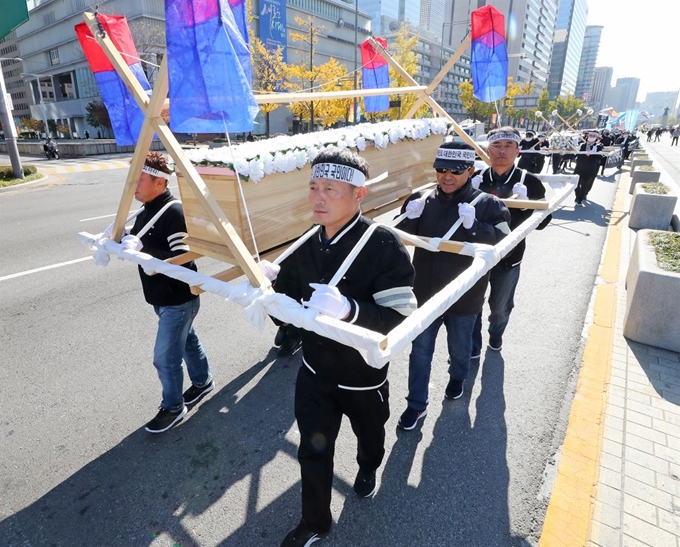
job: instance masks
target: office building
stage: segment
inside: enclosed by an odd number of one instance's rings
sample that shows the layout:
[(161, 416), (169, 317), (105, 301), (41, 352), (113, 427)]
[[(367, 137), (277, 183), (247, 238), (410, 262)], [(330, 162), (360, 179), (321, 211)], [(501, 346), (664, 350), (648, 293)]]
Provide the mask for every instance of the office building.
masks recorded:
[(470, 30), (471, 12), (489, 3), (504, 14), (506, 22), (506, 44), (509, 56), (508, 75), (520, 84), (535, 83), (537, 93), (547, 85), (557, 14), (558, 0), (494, 0), (447, 0), (443, 35), (444, 43), (454, 48), (458, 46)]
[(619, 113), (629, 110), (635, 109), (636, 103), (636, 98), (638, 93), (640, 82), (640, 78), (627, 77), (623, 78), (618, 78), (616, 82), (616, 86), (612, 87), (606, 98), (607, 106), (611, 106)]
[(595, 67), (593, 73), (593, 82), (588, 104), (597, 112), (610, 105), (607, 102), (613, 76), (613, 67)]
[(445, 18), (445, 0), (421, 0), (420, 16), (419, 27), (432, 33), (436, 36), (443, 37)]
[(575, 94), (579, 68), (584, 40), (588, 9), (586, 0), (560, 0), (558, 12), (552, 59), (548, 84), (549, 97), (554, 100), (558, 97), (565, 97), (571, 94)]
[[(401, 25), (405, 23), (413, 27), (418, 27), (420, 23), (421, 5), (421, 0), (355, 0), (360, 2), (361, 10), (366, 12), (371, 17), (374, 35), (383, 36), (390, 32), (395, 32)], [(439, 0), (427, 0), (436, 5)]]
[(586, 27), (577, 80), (575, 94), (576, 98), (582, 99), (588, 107), (592, 105), (591, 99), (595, 69), (603, 27), (591, 25)]
[(21, 62), (12, 58), (20, 58), (20, 54), (16, 38), (16, 31), (14, 30), (5, 37), (0, 40), (0, 57), (5, 58), (0, 64), (3, 74), (5, 83), (6, 91), (10, 96), (12, 105), (12, 110), (10, 115), (18, 132), (23, 120), (31, 117), (30, 108), (30, 87), (26, 84), (25, 79), (20, 75), (23, 71)]
[[(86, 130), (93, 136), (99, 131), (87, 124), (87, 105), (100, 97), (99, 88), (76, 37), (74, 26), (83, 21), (83, 12), (90, 6), (83, 0), (74, 0), (70, 2), (46, 2), (38, 0), (28, 0), (29, 20), (16, 29), (16, 38), (22, 59), (24, 78), (30, 83), (32, 96), (31, 117), (40, 120), (47, 120), (53, 135), (57, 125), (68, 130), (58, 132), (64, 136), (83, 137)], [(164, 49), (164, 7), (162, 2), (140, 2), (133, 0), (111, 0), (106, 3), (106, 12), (126, 16), (145, 70), (152, 84), (157, 70), (158, 60)], [(112, 136), (108, 128), (98, 128), (103, 136)]]

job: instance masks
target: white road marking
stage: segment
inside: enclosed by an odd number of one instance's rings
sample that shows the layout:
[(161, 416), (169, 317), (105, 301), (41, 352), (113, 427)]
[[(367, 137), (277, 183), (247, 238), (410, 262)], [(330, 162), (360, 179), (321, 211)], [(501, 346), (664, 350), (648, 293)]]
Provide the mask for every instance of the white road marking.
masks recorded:
[(69, 265), (82, 262), (93, 259), (93, 256), (89, 256), (82, 258), (64, 262), (38, 268), (1, 277), (0, 278), (0, 282), (36, 273)]
[[(89, 221), (102, 219), (104, 218), (115, 217), (117, 213), (113, 213), (113, 214), (104, 215), (96, 217), (86, 218), (87, 219), (82, 219), (78, 222), (85, 222)], [(132, 213), (134, 211), (129, 211), (128, 215)]]

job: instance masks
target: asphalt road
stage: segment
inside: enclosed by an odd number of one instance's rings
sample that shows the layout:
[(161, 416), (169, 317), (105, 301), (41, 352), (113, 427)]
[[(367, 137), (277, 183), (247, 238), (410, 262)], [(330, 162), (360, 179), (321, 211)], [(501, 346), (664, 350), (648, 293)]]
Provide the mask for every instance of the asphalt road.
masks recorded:
[[(0, 370), (0, 544), (12, 546), (276, 546), (299, 519), (299, 470), (296, 460), (297, 430), (293, 414), (293, 389), (300, 356), (277, 359), (271, 345), (276, 330), (270, 324), (262, 334), (246, 322), (239, 307), (204, 294), (196, 326), (213, 368), (217, 389), (189, 413), (183, 423), (166, 434), (151, 436), (141, 428), (156, 412), (161, 390), (150, 360), (156, 324), (153, 311), (144, 301), (134, 265), (114, 259), (107, 268), (96, 267), (75, 236), (81, 230), (97, 233), (107, 226), (114, 214), (126, 174), (122, 169), (52, 177), (45, 183), (0, 192), (0, 344), (2, 359)], [(473, 369), (464, 398), (453, 402), (444, 400), (447, 355), (443, 330), (435, 353), (429, 411), (421, 430), (398, 432), (396, 422), (405, 405), (408, 354), (404, 352), (390, 364), (392, 416), (387, 425), (387, 453), (380, 474), (380, 489), (373, 500), (357, 500), (353, 493), (356, 441), (345, 422), (337, 446), (333, 502), (334, 530), (322, 544), (332, 546), (480, 546), (533, 545), (540, 535), (555, 462), (563, 436), (582, 347), (582, 335), (615, 190), (614, 170), (594, 186), (589, 207), (574, 210), (569, 202), (546, 230), (530, 235), (516, 300), (502, 353), (489, 351)], [(221, 270), (220, 264), (203, 259), (198, 266), (207, 274)], [(79, 262), (14, 277), (24, 272), (85, 258)]]

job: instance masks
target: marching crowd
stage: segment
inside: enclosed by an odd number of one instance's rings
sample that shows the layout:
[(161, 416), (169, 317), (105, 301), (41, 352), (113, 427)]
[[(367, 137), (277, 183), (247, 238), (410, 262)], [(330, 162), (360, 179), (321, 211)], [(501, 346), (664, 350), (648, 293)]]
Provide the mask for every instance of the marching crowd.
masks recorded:
[[(352, 150), (331, 148), (317, 155), (312, 164), (308, 199), (318, 230), (279, 265), (261, 260), (259, 268), (277, 290), (322, 315), (385, 334), (469, 267), (474, 259), (460, 254), (416, 249), (412, 258), (395, 232), (362, 216), (360, 206), (367, 193), (368, 163)], [(301, 521), (283, 540), (282, 547), (309, 546), (330, 531), (334, 449), (343, 415), (347, 416), (357, 439), (357, 473), (353, 489), (360, 499), (373, 496), (377, 488), (376, 475), (385, 454), (385, 424), (389, 416), (388, 364), (381, 368), (370, 367), (357, 349), (274, 319), (279, 328), (274, 342), (281, 356), (301, 352), (293, 409), (300, 434), (298, 457), (301, 473)], [(544, 135), (527, 132), (523, 139), (514, 127), (500, 127), (488, 133), (489, 168), (475, 169), (476, 150), (461, 140), (445, 139), (432, 161), (436, 183), (432, 189), (415, 191), (403, 204), (398, 229), (420, 236), (494, 245), (531, 216), (533, 210), (506, 206), (503, 199), (544, 200), (544, 184), (534, 175), (545, 169), (545, 155), (527, 152), (547, 147)], [(526, 243), (523, 239), (507, 256), (413, 340), (409, 358), (408, 395), (397, 425), (406, 432), (414, 429), (427, 414), (429, 382), (437, 334), (442, 325), (446, 328), (449, 378), (444, 397), (453, 401), (462, 398), (471, 362), (481, 358), (483, 323), (488, 331), (486, 351), (500, 352), (514, 303)], [(215, 388), (209, 362), (192, 324), (199, 309), (199, 299), (186, 284), (162, 275), (149, 276), (139, 267), (144, 297), (160, 318), (152, 357), (163, 389), (158, 414), (144, 427), (151, 433), (164, 433), (183, 419), (190, 407)], [(183, 239), (187, 234), (181, 205), (166, 188), (171, 171), (164, 155), (149, 151), (134, 195), (143, 205), (131, 230), (120, 240), (123, 246), (164, 260), (188, 251)], [(604, 169), (602, 148), (613, 141), (614, 135), (587, 130), (573, 171), (580, 176), (575, 203), (582, 206), (600, 168)], [(330, 282), (361, 239), (368, 241), (336, 284)], [(183, 360), (192, 385), (183, 393)], [(486, 298), (490, 313), (486, 321), (481, 313)], [(542, 229), (552, 220), (549, 214), (537, 228)], [(624, 146), (631, 134), (623, 133)], [(112, 225), (103, 235), (111, 237)], [(194, 262), (183, 264), (195, 270)]]

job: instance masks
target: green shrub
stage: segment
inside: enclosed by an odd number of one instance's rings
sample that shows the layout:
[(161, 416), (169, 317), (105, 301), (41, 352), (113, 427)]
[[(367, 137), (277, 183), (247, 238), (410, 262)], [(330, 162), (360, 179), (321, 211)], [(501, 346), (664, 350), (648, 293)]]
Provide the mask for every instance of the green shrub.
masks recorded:
[(672, 272), (680, 273), (680, 233), (670, 232), (655, 232), (650, 234), (650, 242), (654, 248), (658, 265), (661, 269)]
[[(0, 168), (0, 180), (11, 180), (15, 178), (14, 171), (12, 166), (5, 166)], [(24, 176), (32, 175), (37, 173), (37, 167), (30, 165), (24, 165), (23, 170)]]
[(635, 167), (635, 170), (638, 171), (656, 171), (657, 169), (652, 165), (641, 165), (643, 166), (639, 166)]
[(646, 193), (651, 194), (665, 195), (668, 194), (668, 188), (663, 183), (659, 182), (651, 182), (647, 183), (643, 183), (642, 187)]

